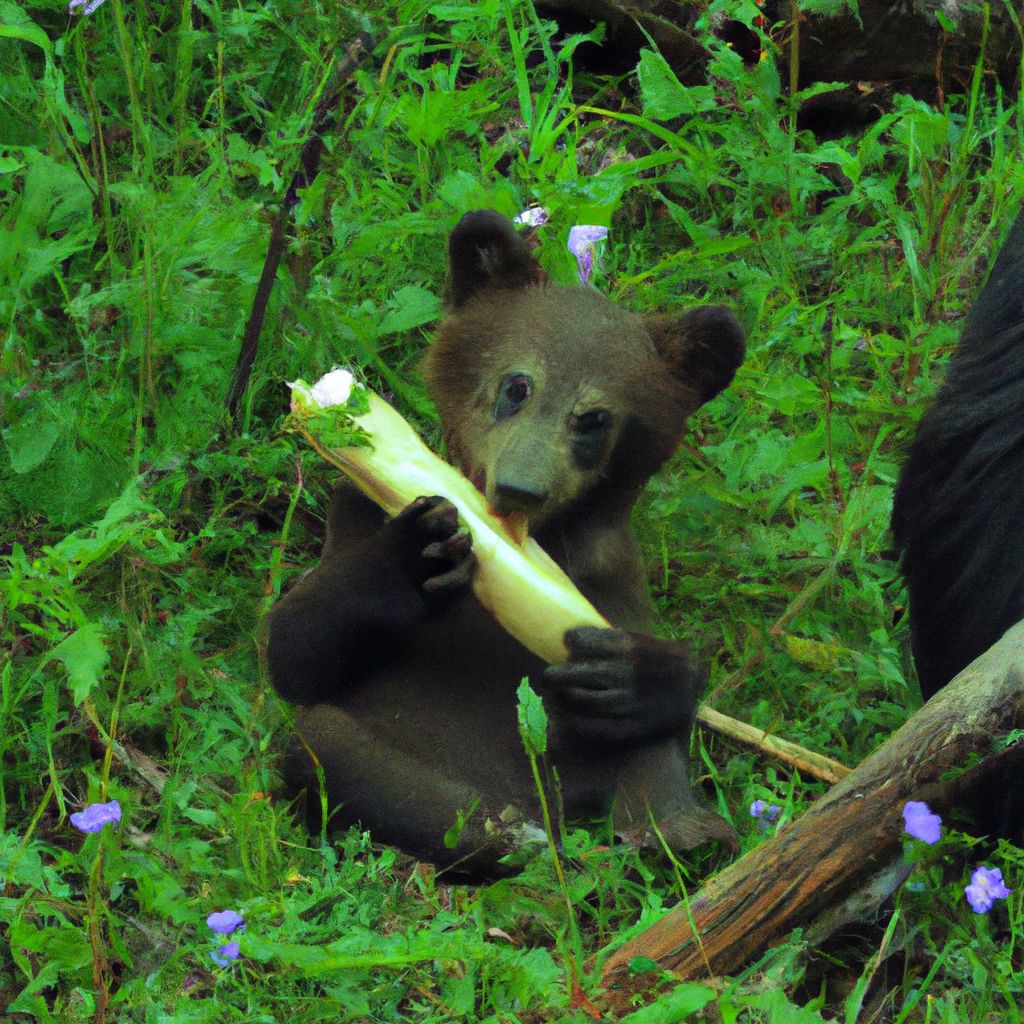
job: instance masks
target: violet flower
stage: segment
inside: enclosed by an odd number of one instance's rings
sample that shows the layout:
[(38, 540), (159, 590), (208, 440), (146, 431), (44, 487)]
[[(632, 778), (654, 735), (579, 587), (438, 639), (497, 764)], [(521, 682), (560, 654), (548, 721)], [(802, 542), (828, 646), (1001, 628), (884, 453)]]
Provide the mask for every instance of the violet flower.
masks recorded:
[(587, 285), (592, 269), (596, 243), (608, 237), (608, 228), (599, 226), (587, 225), (575, 225), (569, 232), (568, 247), (577, 260), (579, 277), (582, 283)]
[(89, 833), (99, 833), (107, 823), (120, 823), (122, 816), (121, 806), (117, 800), (113, 800), (107, 803), (95, 803), (87, 806), (83, 811), (70, 814), (71, 824), (82, 832)]
[(993, 907), (995, 899), (1006, 899), (1012, 891), (1004, 885), (1000, 868), (990, 869), (980, 865), (972, 874), (971, 883), (964, 888), (965, 896), (973, 911), (979, 914), (988, 912)]
[(244, 932), (245, 928), (243, 916), (232, 910), (224, 910), (211, 913), (207, 918), (207, 925), (216, 933), (227, 935), (237, 932)]
[(68, 12), (70, 16), (79, 13), (85, 16), (89, 15), (105, 2), (105, 0), (70, 0), (68, 7)]
[(918, 801), (908, 801), (904, 806), (902, 813), (905, 821), (905, 831), (913, 837), (921, 840), (929, 845), (935, 844), (941, 836), (941, 817), (933, 813), (926, 803)]
[(767, 828), (769, 824), (778, 820), (782, 810), (779, 805), (769, 804), (765, 801), (761, 799), (756, 799), (750, 804), (749, 811), (750, 815), (758, 820), (759, 826), (763, 829)]
[(217, 951), (211, 951), (210, 956), (220, 967), (226, 967), (232, 962), (238, 959), (241, 955), (238, 941), (232, 941), (225, 944), (221, 945)]

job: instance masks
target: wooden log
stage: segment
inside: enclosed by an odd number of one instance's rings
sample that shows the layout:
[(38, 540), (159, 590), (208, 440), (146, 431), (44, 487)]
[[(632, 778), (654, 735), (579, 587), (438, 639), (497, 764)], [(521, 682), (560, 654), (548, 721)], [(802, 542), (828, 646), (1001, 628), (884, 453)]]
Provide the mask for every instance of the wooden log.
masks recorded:
[[(990, 3), (987, 13), (976, 0), (860, 0), (855, 4), (834, 5), (827, 11), (807, 12), (797, 0), (766, 0), (758, 5), (763, 10), (764, 26), (778, 47), (765, 52), (779, 63), (789, 82), (802, 89), (816, 82), (858, 83), (858, 90), (887, 95), (896, 90), (932, 100), (951, 90), (967, 92), (975, 66), (980, 59), (985, 80), (998, 80), (1007, 91), (1019, 87), (1022, 21), (1016, 4)], [(703, 84), (709, 55), (696, 21), (705, 13), (703, 5), (653, 0), (534, 0), (539, 16), (557, 21), (565, 33), (588, 31), (600, 23), (606, 28), (602, 44), (586, 43), (577, 50), (576, 59), (593, 72), (624, 75), (635, 67), (641, 51), (653, 44), (685, 85)], [(717, 14), (712, 19), (713, 31), (750, 62), (757, 60), (763, 42), (742, 24)]]
[[(1017, 12), (1002, 3), (990, 4), (988, 14), (974, 0), (860, 0), (856, 6), (845, 5), (828, 13), (799, 12), (798, 55), (783, 44), (784, 59), (799, 61), (795, 69), (801, 89), (817, 81), (887, 83), (893, 90), (934, 98), (937, 90), (967, 92), (976, 63), (981, 59), (985, 76), (1001, 81), (1004, 88), (1013, 89), (1017, 83), (1021, 45)], [(778, 0), (776, 17), (792, 29), (799, 0)]]
[(1020, 744), (1006, 751), (1004, 740), (1011, 731), (1024, 727), (1024, 621), (1010, 629), (998, 643), (969, 666), (912, 717), (892, 737), (796, 821), (707, 882), (690, 900), (615, 951), (604, 964), (601, 981), (605, 987), (631, 991), (628, 963), (635, 957), (651, 958), (683, 979), (733, 972), (794, 929), (821, 915), (895, 862), (899, 856), (905, 828), (901, 812), (906, 800), (924, 800), (939, 813), (983, 791), (984, 781), (994, 769), (1005, 768), (1007, 755), (1019, 756)]

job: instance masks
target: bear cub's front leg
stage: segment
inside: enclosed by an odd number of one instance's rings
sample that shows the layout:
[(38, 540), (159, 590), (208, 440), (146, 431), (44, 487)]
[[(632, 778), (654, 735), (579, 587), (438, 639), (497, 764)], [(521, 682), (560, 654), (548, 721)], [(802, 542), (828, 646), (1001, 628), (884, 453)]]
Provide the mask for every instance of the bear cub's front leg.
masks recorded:
[(421, 496), (413, 501), (397, 516), (383, 527), (397, 542), (405, 570), (431, 606), (470, 584), (476, 562), (469, 533), (459, 530), (458, 511), (451, 502), (439, 496)]
[(685, 736), (690, 728), (706, 676), (681, 644), (623, 630), (583, 627), (567, 631), (564, 638), (569, 652), (569, 661), (547, 667), (544, 678), (545, 691), (554, 703), (559, 731), (570, 737), (623, 750), (670, 736)]
[(300, 582), (272, 609), (268, 626), (268, 664), (276, 688), (286, 699), (305, 705), (337, 701), (345, 690), (358, 685), (378, 670), (381, 664), (400, 656), (405, 639), (427, 617), (439, 610), (446, 598), (468, 585), (476, 562), (469, 535), (459, 532), (457, 510), (439, 496), (418, 498), (394, 518), (378, 524), (363, 537), (344, 525), (344, 514), (354, 500), (361, 508), (368, 500), (346, 488), (339, 488), (334, 501), (328, 538), (320, 565)]

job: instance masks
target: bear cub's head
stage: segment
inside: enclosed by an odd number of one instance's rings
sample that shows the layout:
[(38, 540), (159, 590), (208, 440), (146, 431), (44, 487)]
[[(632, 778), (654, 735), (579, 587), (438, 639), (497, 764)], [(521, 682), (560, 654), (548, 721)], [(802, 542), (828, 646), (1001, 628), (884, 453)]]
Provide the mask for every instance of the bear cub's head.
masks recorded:
[(619, 308), (593, 288), (552, 286), (511, 223), (493, 211), (476, 211), (461, 218), (450, 239), (450, 310), (424, 360), (423, 371), (439, 411), (451, 459), (482, 489), (497, 514), (520, 513), (533, 529), (553, 521), (598, 490), (637, 492), (677, 447), (689, 415), (730, 383), (744, 356), (744, 333), (725, 306), (697, 306), (678, 316), (641, 316)]

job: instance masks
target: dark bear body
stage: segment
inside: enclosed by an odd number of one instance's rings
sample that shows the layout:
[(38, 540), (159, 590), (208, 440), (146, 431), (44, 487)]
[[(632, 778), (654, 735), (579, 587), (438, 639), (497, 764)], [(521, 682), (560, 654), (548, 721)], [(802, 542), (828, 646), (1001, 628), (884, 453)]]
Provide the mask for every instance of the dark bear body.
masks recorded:
[(1006, 240), (986, 284), (973, 307), (934, 404), (923, 417), (896, 488), (892, 525), (909, 591), (912, 647), (923, 696), (927, 699), (999, 639), (1008, 628), (1024, 618), (1024, 264), (1024, 215), (1019, 215)]
[[(464, 217), (451, 237), (451, 314), (441, 325), (423, 367), (441, 417), (451, 459), (484, 491), (496, 512), (525, 517), (531, 534), (616, 628), (570, 630), (568, 662), (548, 667), (500, 628), (472, 594), (473, 551), (450, 504), (422, 497), (392, 520), (344, 483), (335, 492), (321, 564), (276, 605), (270, 616), (268, 656), (272, 678), (281, 695), (297, 704), (297, 730), (321, 763), (333, 823), (367, 826), (375, 837), (427, 860), (473, 874), (490, 874), (518, 839), (506, 809), (536, 818), (536, 793), (517, 729), (515, 689), (524, 676), (542, 693), (552, 721), (550, 757), (557, 766), (565, 812), (571, 818), (607, 815), (614, 802), (616, 826), (639, 840), (648, 833), (648, 805), (673, 846), (732, 836), (724, 821), (694, 803), (687, 781), (687, 742), (704, 676), (682, 646), (647, 636), (652, 616), (628, 517), (643, 485), (678, 445), (688, 415), (729, 383), (743, 357), (743, 335), (731, 314), (722, 307), (700, 307), (675, 320), (641, 317), (625, 312), (591, 289), (551, 287), (508, 221), (486, 210)], [(319, 814), (317, 773), (305, 748), (292, 747), (285, 774)], [(443, 844), (446, 830), (469, 813), (455, 848)]]

